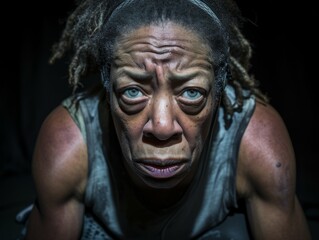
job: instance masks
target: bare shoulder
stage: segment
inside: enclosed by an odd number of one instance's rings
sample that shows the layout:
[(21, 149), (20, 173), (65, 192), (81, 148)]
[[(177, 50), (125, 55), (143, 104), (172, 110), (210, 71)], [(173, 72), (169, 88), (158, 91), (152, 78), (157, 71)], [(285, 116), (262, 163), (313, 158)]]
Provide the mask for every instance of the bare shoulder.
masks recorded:
[(37, 197), (37, 202), (30, 215), (27, 225), (27, 232), (26, 239), (79, 239), (81, 231), (82, 222), (84, 211), (83, 197), (86, 184), (87, 168), (87, 152), (85, 144), (80, 131), (75, 123), (65, 108), (60, 105), (50, 113), (43, 123), (39, 133), (34, 153), (32, 165), (32, 169)]
[(34, 153), (33, 162), (33, 174), (38, 188), (37, 190), (41, 192), (45, 188), (50, 187), (51, 191), (45, 190), (48, 193), (52, 193), (55, 197), (74, 194), (79, 197), (82, 195), (85, 187), (87, 168), (87, 150), (83, 138), (79, 129), (67, 111), (63, 106), (59, 106), (50, 113), (43, 123), (39, 133)]
[(282, 119), (276, 110), (269, 105), (265, 105), (257, 103), (255, 111), (242, 139), (239, 152), (236, 182), (238, 195), (245, 199), (248, 218), (253, 235), (255, 239), (311, 239), (310, 234), (304, 214), (295, 192), (295, 157), (291, 141), (285, 125)]
[(270, 105), (260, 104), (257, 101), (255, 111), (241, 141), (238, 166), (238, 174), (239, 178), (238, 185), (239, 193), (246, 195), (254, 193), (266, 198), (269, 197), (283, 196), (283, 193), (288, 194), (293, 194), (295, 181), (295, 157), (290, 137), (283, 120), (277, 111)]

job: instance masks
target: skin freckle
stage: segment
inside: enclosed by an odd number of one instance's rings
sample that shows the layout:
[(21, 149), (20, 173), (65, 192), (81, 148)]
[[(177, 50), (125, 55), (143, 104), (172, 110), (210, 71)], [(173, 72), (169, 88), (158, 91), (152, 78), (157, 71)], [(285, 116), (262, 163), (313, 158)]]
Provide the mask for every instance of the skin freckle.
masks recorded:
[(276, 165), (277, 168), (279, 168), (283, 165), (279, 162), (277, 162)]

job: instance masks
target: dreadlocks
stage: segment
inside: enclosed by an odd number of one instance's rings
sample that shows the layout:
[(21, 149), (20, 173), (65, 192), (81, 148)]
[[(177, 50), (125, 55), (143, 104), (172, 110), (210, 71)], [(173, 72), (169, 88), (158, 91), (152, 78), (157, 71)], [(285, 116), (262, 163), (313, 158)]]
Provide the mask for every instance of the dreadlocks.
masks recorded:
[[(130, 12), (124, 10), (120, 12), (112, 24), (109, 23), (115, 12), (121, 4), (133, 1), (109, 0), (84, 0), (78, 2), (78, 6), (67, 20), (65, 28), (58, 43), (53, 46), (53, 53), (49, 63), (63, 57), (68, 51), (72, 52), (71, 59), (69, 66), (69, 82), (73, 87), (74, 92), (80, 84), (80, 78), (91, 72), (100, 71), (105, 65), (110, 64), (116, 40), (120, 35), (142, 25), (164, 21), (171, 20), (186, 26), (197, 33), (209, 43), (214, 52), (220, 51), (215, 58), (214, 64), (220, 65), (215, 68), (220, 71), (214, 75), (224, 78), (227, 74), (227, 83), (235, 89), (236, 103), (231, 103), (226, 93), (221, 91), (222, 95), (222, 100), (221, 105), (224, 110), (225, 121), (226, 127), (231, 124), (233, 113), (242, 111), (243, 100), (253, 94), (264, 102), (268, 101), (267, 97), (260, 91), (258, 83), (249, 72), (250, 68), (250, 61), (252, 53), (251, 45), (241, 32), (242, 20), (239, 9), (232, 0), (214, 0), (200, 1), (171, 1), (167, 0), (147, 1), (143, 0), (135, 1), (130, 7)], [(203, 14), (202, 9), (193, 5), (194, 2), (203, 4), (208, 6), (214, 13), (210, 14)], [(220, 43), (225, 41), (220, 38), (227, 34), (227, 52), (229, 47), (229, 56), (225, 56), (223, 51), (225, 47)], [(216, 17), (223, 27), (219, 28), (213, 26), (217, 23), (209, 25), (208, 22), (212, 21), (212, 14), (216, 14)], [(108, 82), (104, 82), (105, 87)], [(244, 92), (248, 92), (248, 94), (244, 95)]]

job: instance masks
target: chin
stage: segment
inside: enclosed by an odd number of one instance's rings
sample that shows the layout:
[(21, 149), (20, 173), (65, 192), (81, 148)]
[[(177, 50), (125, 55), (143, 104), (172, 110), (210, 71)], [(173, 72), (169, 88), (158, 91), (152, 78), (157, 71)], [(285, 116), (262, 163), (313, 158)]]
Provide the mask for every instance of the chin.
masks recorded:
[(156, 190), (154, 189), (163, 190), (169, 190), (182, 186), (183, 180), (185, 178), (181, 178), (163, 179), (154, 179), (146, 177), (145, 179), (145, 177), (141, 179), (143, 183), (146, 187)]

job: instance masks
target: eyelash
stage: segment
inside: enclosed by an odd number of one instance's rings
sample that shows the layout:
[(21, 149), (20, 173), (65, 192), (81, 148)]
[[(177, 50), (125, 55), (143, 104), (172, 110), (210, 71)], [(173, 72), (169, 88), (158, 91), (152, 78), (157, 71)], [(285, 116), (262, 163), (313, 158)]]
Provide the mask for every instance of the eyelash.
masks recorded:
[[(200, 91), (197, 89), (190, 88), (190, 89), (183, 90), (182, 94), (180, 95), (183, 97), (187, 98), (192, 101), (191, 99), (192, 99), (196, 100), (202, 96), (203, 96), (203, 95), (202, 91)], [(185, 95), (186, 93), (190, 93), (192, 94), (196, 93), (195, 98), (191, 96), (187, 97)]]
[[(188, 89), (183, 89), (183, 90), (180, 95), (181, 97), (185, 97), (186, 100), (186, 98), (190, 101), (195, 101), (201, 97), (205, 95), (205, 91), (201, 89), (193, 88), (186, 88)], [(126, 97), (131, 99), (135, 99), (139, 97), (145, 96), (145, 95), (141, 89), (137, 87), (128, 87), (121, 91), (121, 94)], [(191, 92), (196, 93), (196, 98), (193, 100), (190, 99), (193, 97), (188, 97), (184, 95), (188, 92)], [(132, 94), (137, 94), (134, 96), (127, 96), (129, 95), (129, 91), (133, 91), (131, 90), (136, 91)]]
[[(140, 97), (144, 95), (142, 91), (139, 89), (135, 87), (129, 87), (131, 88), (126, 88), (123, 92), (122, 94), (127, 97), (131, 99), (137, 99), (135, 98)], [(138, 92), (137, 95), (139, 96), (128, 96), (129, 93), (127, 92), (131, 91), (132, 91), (132, 90), (136, 92), (134, 93)]]
[[(181, 93), (178, 98), (180, 102), (181, 101), (184, 104), (197, 105), (201, 103), (202, 101), (206, 96), (206, 91), (204, 89), (196, 88), (186, 88), (181, 91)], [(185, 94), (190, 91), (195, 92), (197, 97), (194, 99), (190, 99), (192, 98), (185, 97)]]
[[(203, 107), (205, 105), (207, 93), (205, 89), (193, 87), (189, 87), (180, 90), (178, 94), (176, 95), (176, 99), (180, 107), (185, 113), (193, 115), (198, 113)], [(146, 105), (148, 97), (144, 90), (137, 86), (129, 86), (119, 90), (119, 98), (120, 104), (125, 111), (132, 113), (136, 113), (142, 110)]]

